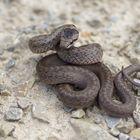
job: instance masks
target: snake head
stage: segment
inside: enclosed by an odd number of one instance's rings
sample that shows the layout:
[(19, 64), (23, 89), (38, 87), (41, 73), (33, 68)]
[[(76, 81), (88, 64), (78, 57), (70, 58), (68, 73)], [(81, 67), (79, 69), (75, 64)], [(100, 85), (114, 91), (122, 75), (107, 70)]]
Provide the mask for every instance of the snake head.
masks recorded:
[(79, 33), (76, 28), (66, 28), (62, 31), (60, 39), (60, 47), (62, 48), (66, 48), (64, 49), (70, 48), (73, 44), (78, 38), (79, 37)]

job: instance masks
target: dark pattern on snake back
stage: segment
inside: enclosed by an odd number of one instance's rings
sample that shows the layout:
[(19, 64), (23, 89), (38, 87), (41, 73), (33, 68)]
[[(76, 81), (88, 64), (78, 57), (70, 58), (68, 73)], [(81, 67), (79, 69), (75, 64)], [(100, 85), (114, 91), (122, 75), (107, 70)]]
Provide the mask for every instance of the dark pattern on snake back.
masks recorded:
[[(56, 50), (56, 54), (50, 55), (43, 58), (38, 62), (36, 69), (39, 76), (41, 80), (43, 80), (46, 84), (50, 84), (55, 85), (58, 91), (58, 96), (61, 101), (67, 106), (75, 108), (86, 108), (92, 105), (98, 96), (99, 105), (109, 114), (115, 116), (124, 117), (128, 116), (132, 114), (135, 108), (136, 104), (136, 100), (124, 79), (122, 72), (119, 72), (115, 78), (115, 86), (117, 90), (117, 96), (119, 96), (121, 103), (114, 102), (112, 98), (113, 94), (114, 86), (112, 74), (108, 67), (101, 62), (103, 53), (102, 49), (100, 45), (96, 43), (86, 45), (79, 47), (75, 47), (74, 42), (79, 38), (79, 33), (75, 25), (67, 24), (69, 25), (64, 25), (57, 28), (50, 34), (46, 35), (41, 35), (34, 37), (29, 40), (29, 46), (32, 52), (37, 53), (41, 53), (46, 52), (49, 50)], [(126, 72), (129, 71), (129, 67), (122, 70)]]

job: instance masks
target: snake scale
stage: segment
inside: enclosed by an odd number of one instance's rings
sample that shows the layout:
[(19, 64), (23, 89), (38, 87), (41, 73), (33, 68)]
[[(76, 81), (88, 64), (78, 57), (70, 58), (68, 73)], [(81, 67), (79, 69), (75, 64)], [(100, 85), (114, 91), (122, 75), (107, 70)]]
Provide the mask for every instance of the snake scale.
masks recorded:
[[(127, 67), (123, 69), (123, 72), (121, 71), (113, 78), (112, 74), (109, 68), (102, 62), (102, 58), (103, 52), (101, 46), (97, 43), (90, 44), (77, 47), (74, 46), (74, 42), (78, 39), (79, 35), (78, 30), (75, 25), (67, 24), (54, 29), (51, 33), (47, 35), (41, 35), (33, 37), (29, 40), (29, 46), (30, 50), (34, 53), (42, 53), (46, 52), (50, 50), (55, 50), (57, 53), (46, 56), (39, 61), (36, 67), (37, 72), (41, 80), (48, 84), (56, 85), (58, 92), (58, 98), (62, 101), (64, 105), (75, 108), (86, 108), (94, 104), (95, 100), (98, 99), (99, 104), (101, 108), (105, 110), (110, 116), (125, 117), (130, 116), (133, 112), (136, 106), (136, 100), (132, 90), (128, 86), (127, 81), (127, 76), (125, 79), (123, 73), (130, 75), (135, 71), (129, 69), (134, 66)], [(118, 91), (116, 93), (119, 98), (121, 102), (116, 102), (112, 99), (114, 90)], [(140, 68), (140, 66), (136, 67)]]

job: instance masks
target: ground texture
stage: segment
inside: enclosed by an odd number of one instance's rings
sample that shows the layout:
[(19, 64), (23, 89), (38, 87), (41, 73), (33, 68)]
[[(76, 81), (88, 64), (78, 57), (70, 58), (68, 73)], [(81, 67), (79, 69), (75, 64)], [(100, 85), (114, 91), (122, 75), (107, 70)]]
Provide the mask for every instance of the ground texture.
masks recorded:
[(30, 37), (40, 34), (49, 33), (53, 28), (63, 24), (70, 23), (75, 24), (78, 28), (80, 32), (80, 38), (76, 44), (78, 46), (89, 43), (96, 42), (101, 44), (104, 51), (103, 62), (109, 66), (113, 73), (118, 72), (121, 68), (123, 66), (140, 62), (140, 0), (120, 0), (116, 1), (110, 0), (52, 0), (19, 0), (1, 0), (0, 3), (0, 140), (80, 140), (118, 140), (133, 140), (140, 139), (140, 112), (140, 103), (139, 98), (140, 94), (138, 91), (137, 100), (137, 108), (132, 117), (123, 119), (121, 118), (114, 118), (107, 115), (97, 106), (85, 110), (74, 110), (67, 108), (57, 99), (55, 90), (53, 87), (42, 84), (37, 77), (35, 67), (38, 61), (45, 54), (41, 55), (33, 54), (28, 47), (28, 41)]

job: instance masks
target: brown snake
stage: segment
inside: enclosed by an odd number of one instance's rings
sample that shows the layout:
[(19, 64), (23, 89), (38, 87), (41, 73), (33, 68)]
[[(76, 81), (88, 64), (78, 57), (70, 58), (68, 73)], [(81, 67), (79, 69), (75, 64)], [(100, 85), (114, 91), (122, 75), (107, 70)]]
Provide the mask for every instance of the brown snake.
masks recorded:
[[(67, 24), (69, 25), (64, 25), (57, 28), (50, 34), (46, 35), (41, 35), (33, 37), (29, 41), (29, 46), (32, 52), (37, 53), (41, 53), (46, 52), (49, 50), (56, 50), (56, 54), (49, 55), (41, 59), (38, 63), (36, 68), (39, 76), (45, 83), (50, 84), (57, 85), (56, 87), (58, 91), (58, 96), (61, 101), (67, 106), (75, 108), (86, 108), (92, 105), (98, 96), (99, 105), (109, 114), (113, 116), (124, 117), (128, 116), (132, 114), (135, 108), (136, 104), (136, 100), (134, 96), (133, 97), (133, 92), (129, 89), (124, 79), (122, 72), (119, 72), (115, 78), (115, 79), (113, 84), (113, 77), (111, 72), (108, 67), (104, 65), (101, 61), (103, 53), (100, 45), (96, 43), (91, 44), (82, 46), (78, 48), (73, 46), (73, 43), (79, 38), (79, 33), (75, 25)], [(114, 102), (112, 98), (114, 88), (114, 82), (116, 87), (117, 91), (117, 97), (118, 95), (122, 103)], [(129, 71), (129, 67), (122, 70), (125, 72)], [(129, 74), (133, 73), (130, 70)]]

